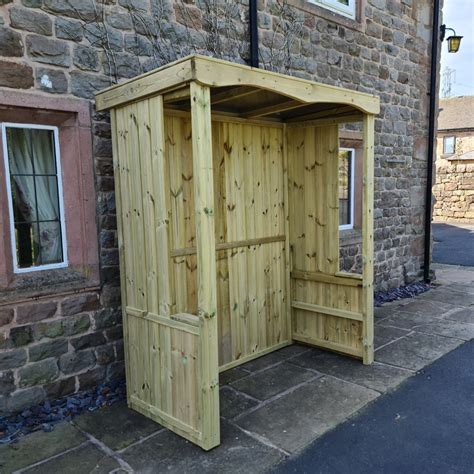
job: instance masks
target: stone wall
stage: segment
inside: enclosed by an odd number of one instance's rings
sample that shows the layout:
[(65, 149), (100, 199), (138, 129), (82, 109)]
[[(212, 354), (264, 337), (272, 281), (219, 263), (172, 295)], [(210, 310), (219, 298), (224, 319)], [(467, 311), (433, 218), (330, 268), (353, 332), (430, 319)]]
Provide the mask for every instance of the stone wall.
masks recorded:
[[(474, 223), (474, 132), (463, 132), (442, 133), (438, 135), (437, 146), (436, 173), (436, 183), (433, 189), (435, 200), (433, 215), (434, 221), (444, 222)], [(443, 155), (443, 136), (456, 136), (455, 143), (455, 155), (449, 156)], [(459, 156), (473, 151), (470, 159)]]
[[(262, 66), (293, 75), (375, 94), (381, 98), (381, 112), (375, 123), (375, 284), (378, 291), (399, 286), (420, 278), (423, 255), (423, 223), (428, 117), (429, 52), (431, 12), (431, 0), (359, 0), (358, 20), (349, 20), (302, 0), (289, 0), (285, 6), (272, 0), (259, 0), (259, 22)], [(134, 0), (0, 0), (0, 89), (5, 90), (24, 90), (46, 96), (78, 97), (92, 100), (94, 93), (114, 82), (129, 78), (189, 53), (198, 52), (242, 62), (248, 57), (247, 1), (225, 2), (230, 11), (212, 11), (207, 1)], [(92, 292), (59, 296), (55, 289), (36, 300), (29, 300), (26, 293), (21, 301), (5, 302), (0, 314), (0, 393), (0, 408), (14, 409), (48, 395), (53, 397), (79, 390), (108, 376), (120, 374), (122, 369), (121, 330), (119, 312), (117, 246), (109, 118), (107, 113), (92, 112), (93, 149), (101, 273), (101, 286)], [(345, 246), (341, 253), (345, 259), (342, 268), (357, 268), (357, 246)]]

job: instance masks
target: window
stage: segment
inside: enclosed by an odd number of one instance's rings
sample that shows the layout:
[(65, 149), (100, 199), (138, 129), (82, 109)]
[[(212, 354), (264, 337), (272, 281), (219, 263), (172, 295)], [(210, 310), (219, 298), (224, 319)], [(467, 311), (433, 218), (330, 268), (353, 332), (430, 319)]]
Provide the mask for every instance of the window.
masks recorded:
[(352, 229), (354, 226), (354, 160), (355, 150), (347, 148), (340, 148), (339, 153), (339, 221), (341, 230), (348, 229)]
[(64, 267), (67, 266), (66, 236), (65, 231), (58, 135), (58, 128), (51, 126), (31, 125), (12, 123), (2, 123), (3, 154), (6, 172), (6, 183), (9, 211), (13, 261), (13, 268), (15, 273)]
[(455, 152), (455, 137), (453, 136), (445, 136), (443, 139), (443, 154), (454, 154)]
[(310, 2), (323, 7), (340, 14), (346, 16), (350, 18), (356, 18), (355, 4), (356, 0), (309, 0)]

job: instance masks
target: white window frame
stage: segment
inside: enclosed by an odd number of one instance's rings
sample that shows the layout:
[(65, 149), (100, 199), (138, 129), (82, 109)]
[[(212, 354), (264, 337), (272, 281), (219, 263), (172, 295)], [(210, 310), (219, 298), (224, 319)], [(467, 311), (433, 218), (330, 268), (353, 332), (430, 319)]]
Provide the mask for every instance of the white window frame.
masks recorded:
[[(451, 155), (455, 154), (456, 150), (456, 139), (455, 135), (447, 135), (443, 137), (443, 154), (446, 155)], [(446, 149), (446, 139), (449, 139), (447, 138), (452, 138), (453, 142), (453, 151), (451, 152), (447, 152)]]
[(309, 2), (317, 5), (349, 18), (354, 19), (356, 18), (356, 0), (349, 0), (349, 5), (345, 6), (336, 0), (308, 0)]
[(349, 189), (350, 209), (349, 211), (350, 215), (349, 224), (345, 224), (339, 225), (339, 230), (350, 230), (354, 228), (354, 199), (355, 195), (354, 191), (355, 179), (355, 148), (348, 148), (340, 147), (339, 151), (350, 151), (350, 174)]
[[(14, 274), (26, 273), (68, 267), (68, 262), (67, 245), (62, 180), (59, 140), (59, 127), (33, 124), (2, 122), (1, 127), (6, 186), (9, 211), (10, 227), (10, 235)], [(63, 262), (33, 266), (25, 268), (18, 267), (15, 228), (12, 193), (7, 139), (6, 128), (22, 128), (48, 130), (53, 131), (58, 189), (58, 196), (61, 230)]]

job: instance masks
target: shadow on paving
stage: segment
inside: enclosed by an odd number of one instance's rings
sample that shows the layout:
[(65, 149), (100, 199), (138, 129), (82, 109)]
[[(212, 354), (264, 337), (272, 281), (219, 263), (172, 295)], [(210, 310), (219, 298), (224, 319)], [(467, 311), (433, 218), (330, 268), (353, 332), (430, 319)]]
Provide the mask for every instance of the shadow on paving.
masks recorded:
[(449, 224), (439, 223), (432, 223), (433, 237), (433, 263), (467, 266), (474, 266), (474, 225)]
[(474, 470), (474, 341), (469, 341), (405, 382), (397, 391), (387, 395), (358, 415), (317, 440), (301, 454), (281, 464), (276, 471), (280, 473), (348, 473), (352, 474), (373, 472), (394, 473), (466, 473)]

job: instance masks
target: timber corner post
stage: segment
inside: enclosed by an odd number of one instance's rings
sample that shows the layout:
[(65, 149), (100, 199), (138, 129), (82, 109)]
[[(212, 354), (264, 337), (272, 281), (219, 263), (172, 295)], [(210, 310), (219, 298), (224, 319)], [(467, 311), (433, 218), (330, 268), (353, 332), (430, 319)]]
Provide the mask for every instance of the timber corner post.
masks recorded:
[(204, 449), (208, 450), (220, 444), (219, 403), (219, 375), (217, 346), (218, 348), (215, 243), (213, 164), (210, 89), (193, 81), (190, 85), (192, 144), (192, 154), (194, 181), (196, 240), (197, 257), (198, 315), (201, 327), (200, 348), (201, 355), (200, 360), (201, 397), (203, 436), (200, 444)]
[(362, 310), (365, 320), (363, 327), (363, 364), (371, 364), (374, 359), (374, 335), (373, 320), (374, 316), (373, 305), (373, 278), (374, 274), (373, 267), (373, 255), (374, 251), (373, 236), (374, 221), (373, 216), (374, 188), (374, 115), (368, 114), (363, 117), (363, 164), (362, 210), (363, 266), (362, 270), (363, 284), (363, 293)]

